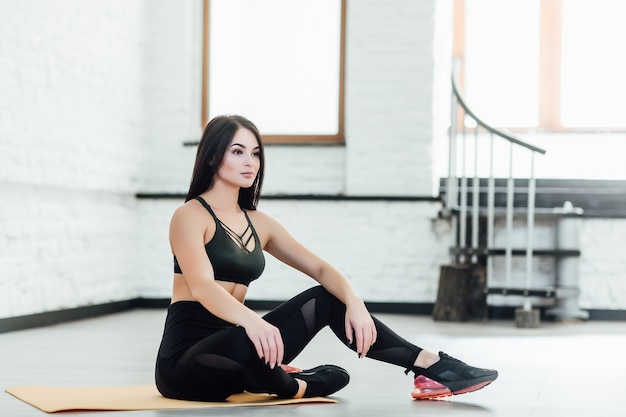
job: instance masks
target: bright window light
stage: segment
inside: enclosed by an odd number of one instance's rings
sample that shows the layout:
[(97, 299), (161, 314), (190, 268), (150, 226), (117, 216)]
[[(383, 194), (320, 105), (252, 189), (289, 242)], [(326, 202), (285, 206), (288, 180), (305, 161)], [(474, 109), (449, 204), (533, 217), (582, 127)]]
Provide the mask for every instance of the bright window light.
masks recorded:
[(538, 122), (539, 33), (539, 0), (466, 0), (465, 67), (465, 89), (468, 102), (477, 115), (487, 123), (495, 127), (535, 127)]
[(341, 0), (210, 0), (208, 109), (210, 118), (219, 114), (240, 114), (252, 120), (265, 135), (333, 135), (338, 133), (340, 78)]
[(626, 112), (624, 101), (626, 94), (626, 55), (624, 51), (624, 40), (626, 40), (626, 26), (623, 21), (626, 14), (626, 3), (622, 0), (562, 0), (562, 94), (561, 98), (562, 108), (561, 118), (563, 126), (585, 128), (596, 127), (626, 127)]

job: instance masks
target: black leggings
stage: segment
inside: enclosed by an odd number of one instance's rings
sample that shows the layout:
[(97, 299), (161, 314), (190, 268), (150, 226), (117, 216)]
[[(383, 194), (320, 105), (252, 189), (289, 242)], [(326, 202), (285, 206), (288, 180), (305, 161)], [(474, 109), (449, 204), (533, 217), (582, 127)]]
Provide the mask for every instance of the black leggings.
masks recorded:
[[(220, 401), (235, 393), (246, 391), (256, 393), (272, 393), (285, 398), (293, 397), (299, 388), (295, 379), (278, 366), (272, 369), (259, 358), (255, 349), (242, 327), (234, 326), (219, 331), (198, 341), (181, 355), (169, 360), (157, 359), (156, 381), (159, 391), (166, 397), (191, 400)], [(345, 334), (345, 305), (321, 286), (317, 286), (303, 292), (265, 315), (264, 319), (280, 330), (284, 344), (284, 363), (290, 363), (323, 327), (328, 326), (345, 345), (355, 351), (355, 339), (351, 345), (347, 342)], [(380, 321), (374, 318), (378, 335), (375, 343), (368, 352), (368, 357), (410, 369), (421, 349), (400, 337)]]

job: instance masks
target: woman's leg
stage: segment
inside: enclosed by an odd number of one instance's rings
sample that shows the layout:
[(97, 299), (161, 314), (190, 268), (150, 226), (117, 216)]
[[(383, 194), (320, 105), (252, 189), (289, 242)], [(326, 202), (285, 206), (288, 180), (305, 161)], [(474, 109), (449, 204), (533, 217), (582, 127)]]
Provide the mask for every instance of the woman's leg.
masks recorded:
[[(317, 286), (305, 291), (281, 305), (264, 316), (266, 320), (280, 329), (285, 347), (284, 361), (289, 364), (304, 348), (323, 327), (329, 326), (336, 336), (348, 347), (356, 352), (356, 340), (351, 344), (345, 339), (345, 305), (321, 286)], [(412, 367), (422, 349), (408, 342), (394, 332), (379, 320), (373, 317), (378, 333), (377, 340), (368, 352), (368, 357), (403, 367), (407, 369)]]
[[(468, 392), (481, 388), (496, 379), (498, 374), (495, 370), (475, 368), (441, 352), (437, 355), (412, 344), (401, 337), (379, 320), (373, 316), (377, 331), (377, 339), (368, 352), (368, 357), (405, 368), (407, 372), (415, 372), (415, 388), (412, 393), (414, 398), (423, 399), (440, 397)], [(356, 341), (350, 344), (345, 338), (345, 305), (321, 286), (305, 291), (264, 316), (266, 320), (279, 328), (283, 337), (285, 348), (284, 362), (288, 363), (295, 358), (317, 333), (327, 324), (339, 339), (352, 350), (356, 351)]]
[(203, 339), (190, 348), (180, 357), (166, 361), (160, 360), (157, 366), (157, 385), (162, 394), (171, 398), (208, 401), (220, 401), (235, 393), (245, 391), (263, 393), (272, 393), (285, 398), (293, 397), (298, 392), (298, 383), (279, 367), (272, 369), (260, 359), (243, 328), (234, 326), (218, 332)]
[[(242, 391), (274, 393), (282, 397), (294, 397), (300, 388), (295, 379), (278, 367), (271, 369), (258, 356), (244, 329), (240, 327), (232, 327), (205, 338), (192, 347), (176, 361), (160, 364), (157, 372), (168, 375), (159, 388), (164, 395), (174, 398), (214, 401), (224, 399), (233, 393)], [(417, 366), (422, 349), (406, 341), (374, 317), (377, 332), (377, 340), (368, 352), (368, 357), (399, 366), (428, 378), (424, 385), (430, 392), (417, 398), (429, 398), (471, 391), (480, 382), (482, 387), (496, 378), (497, 372), (474, 368), (447, 356), (441, 356), (441, 360), (427, 369)], [(290, 363), (323, 327), (328, 326), (345, 345), (356, 352), (355, 341), (351, 345), (345, 338), (345, 305), (319, 285), (310, 289), (289, 300), (264, 316), (266, 320), (280, 329), (285, 348), (284, 363)], [(176, 381), (177, 391), (166, 394), (170, 381)], [(442, 375), (451, 374), (455, 389)], [(445, 385), (433, 385), (443, 381)]]

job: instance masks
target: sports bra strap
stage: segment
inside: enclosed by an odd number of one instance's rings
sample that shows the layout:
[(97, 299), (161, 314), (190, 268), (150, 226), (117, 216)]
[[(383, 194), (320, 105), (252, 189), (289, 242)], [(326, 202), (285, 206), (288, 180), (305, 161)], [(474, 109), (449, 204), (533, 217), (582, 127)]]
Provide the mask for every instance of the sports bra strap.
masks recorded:
[(194, 198), (201, 203), (205, 208), (212, 216), (215, 220), (219, 221), (219, 220), (211, 208), (208, 204), (201, 196), (198, 196)]
[[(201, 203), (207, 210), (218, 224), (221, 225), (222, 229), (228, 234), (232, 237), (244, 248), (246, 248), (248, 243), (253, 236), (256, 236), (256, 232), (253, 227), (249, 217), (248, 218), (247, 210), (242, 209), (243, 212), (248, 225), (242, 236), (240, 236), (227, 225), (220, 220), (214, 212), (210, 206), (200, 195), (194, 198)], [(243, 237), (249, 229), (253, 230), (245, 243), (242, 239)]]

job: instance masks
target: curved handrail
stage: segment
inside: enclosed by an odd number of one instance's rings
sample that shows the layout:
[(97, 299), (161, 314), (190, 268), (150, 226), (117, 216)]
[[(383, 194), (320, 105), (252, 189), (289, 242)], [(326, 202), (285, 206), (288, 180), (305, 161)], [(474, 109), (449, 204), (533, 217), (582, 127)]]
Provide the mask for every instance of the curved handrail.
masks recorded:
[[(488, 189), (487, 194), (487, 219), (486, 230), (488, 251), (493, 249), (495, 240), (495, 179), (493, 173), (494, 145), (494, 137), (499, 137), (509, 142), (511, 146), (508, 152), (509, 168), (506, 190), (506, 213), (505, 280), (508, 286), (512, 273), (513, 264), (512, 260), (513, 252), (512, 242), (515, 180), (513, 176), (513, 163), (514, 145), (530, 150), (530, 172), (528, 182), (528, 202), (526, 232), (526, 289), (530, 289), (532, 284), (533, 270), (533, 239), (535, 208), (535, 178), (534, 167), (536, 154), (545, 154), (546, 150), (530, 144), (490, 126), (478, 117), (469, 107), (459, 89), (457, 81), (458, 65), (456, 65), (452, 73), (452, 103), (450, 135), (449, 173), (447, 181), (448, 207), (458, 207), (456, 201), (460, 195), (460, 218), (458, 222), (459, 232), (457, 240), (460, 249), (470, 248), (471, 258), (467, 259), (463, 253), (456, 261), (476, 263), (478, 259), (475, 251), (479, 248), (479, 208), (478, 147), (478, 133), (480, 128), (490, 132)], [(469, 206), (467, 201), (468, 189), (465, 167), (466, 161), (466, 130), (464, 124), (462, 131), (462, 170), (460, 192), (457, 188), (456, 165), (456, 147), (458, 115), (459, 107), (476, 122), (474, 154), (474, 174), (472, 186), (471, 222), (471, 246), (467, 243), (468, 211)], [(487, 277), (494, 272), (493, 257), (487, 255)], [(530, 297), (524, 299), (524, 310), (529, 310), (531, 306)]]
[(546, 150), (527, 143), (515, 137), (505, 133), (489, 125), (480, 119), (469, 107), (466, 102), (457, 85), (455, 72), (454, 71), (451, 78), (453, 91), (459, 103), (463, 108), (466, 114), (470, 115), (477, 123), (479, 125), (488, 131), (511, 142), (541, 154), (545, 154)]

